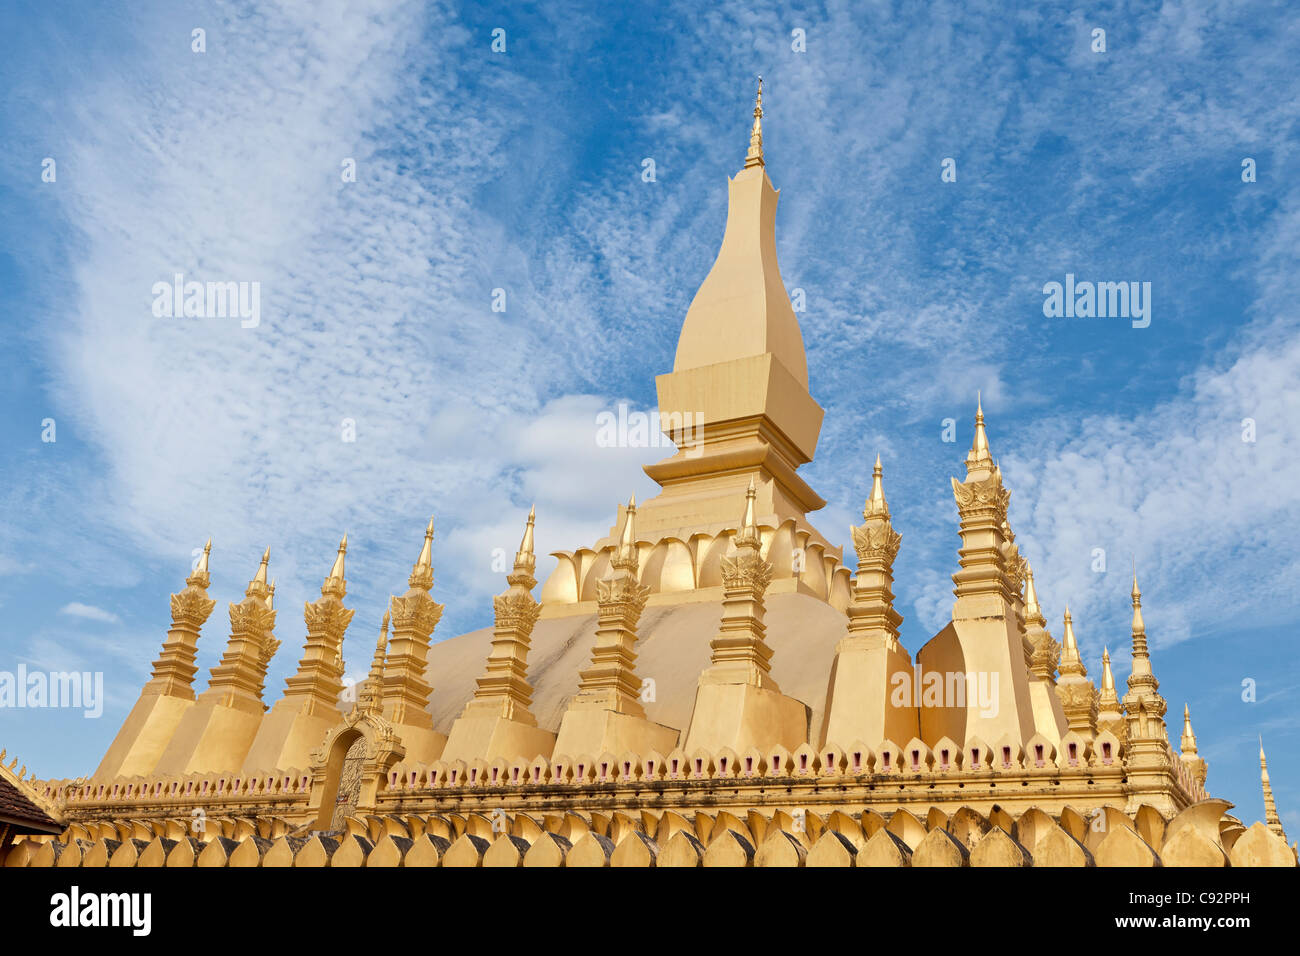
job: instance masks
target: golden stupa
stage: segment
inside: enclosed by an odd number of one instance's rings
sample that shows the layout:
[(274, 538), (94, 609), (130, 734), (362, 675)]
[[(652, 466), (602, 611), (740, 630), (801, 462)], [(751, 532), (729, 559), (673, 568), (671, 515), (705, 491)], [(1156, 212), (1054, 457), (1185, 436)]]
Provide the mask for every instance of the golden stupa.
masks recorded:
[(811, 394), (802, 335), (776, 263), (776, 191), (764, 167), (761, 83), (744, 167), (729, 181), (729, 212), (720, 251), (684, 318), (673, 370), (657, 379), (660, 414), (677, 452), (645, 470), (661, 489), (653, 499), (621, 506), (607, 538), (564, 553), (538, 593), (532, 510), (491, 628), (432, 643), (444, 607), (434, 600), (432, 519), (404, 591), (384, 612), (369, 677), (352, 695), (343, 688), (342, 640), (355, 612), (346, 606), (345, 535), (317, 600), (306, 605), (302, 661), (271, 708), (262, 699), (267, 667), (279, 647), (266, 552), (241, 601), (229, 605), (229, 644), (201, 694), (194, 690), (196, 643), (216, 601), (208, 597), (210, 546), (171, 603), (172, 626), (141, 695), (96, 771), (85, 779), (39, 781), (0, 765), (0, 796), (25, 801), (26, 817), (0, 818), (0, 855), (9, 866), (754, 866), (1297, 865), (1273, 802), (1260, 744), (1266, 819), (1247, 828), (1205, 790), (1207, 772), (1185, 707), (1179, 752), (1172, 749), (1133, 576), (1132, 673), (1121, 698), (1105, 653), (1099, 690), (1088, 676), (1067, 609), (1059, 644), (1042, 615), (1035, 579), (1007, 520), (1008, 495), (979, 405), (963, 478), (952, 480), (961, 540), (951, 621), (913, 654), (900, 643), (891, 572), (901, 541), (892, 525), (878, 456), (854, 538), (855, 571), (807, 517), (826, 503), (797, 472), (813, 458), (824, 413)]

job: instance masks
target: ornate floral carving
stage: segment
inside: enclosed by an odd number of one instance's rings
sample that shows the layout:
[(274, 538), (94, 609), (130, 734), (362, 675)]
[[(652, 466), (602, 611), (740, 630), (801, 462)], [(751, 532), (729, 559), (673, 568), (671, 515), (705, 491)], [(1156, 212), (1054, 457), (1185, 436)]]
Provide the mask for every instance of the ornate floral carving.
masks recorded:
[(1060, 661), (1061, 649), (1061, 644), (1053, 639), (1047, 631), (1041, 631), (1030, 636), (1032, 647), (1031, 667), (1035, 673), (1044, 676), (1050, 676), (1056, 669)]
[(245, 634), (266, 635), (272, 631), (277, 612), (264, 604), (261, 600), (248, 599), (240, 603), (230, 605), (229, 611), (232, 633), (239, 635)]
[(444, 606), (433, 601), (426, 593), (415, 591), (404, 596), (392, 598), (392, 617), (394, 632), (412, 629), (419, 634), (426, 636), (432, 632), (441, 618)]
[(495, 626), (500, 629), (514, 629), (526, 634), (530, 633), (540, 613), (541, 607), (528, 593), (517, 593), (507, 592), (493, 598)]
[(771, 580), (772, 568), (770, 563), (762, 559), (759, 554), (751, 550), (746, 550), (734, 556), (721, 558), (721, 569), (725, 589), (749, 588), (761, 596), (766, 590)]
[(171, 613), (174, 624), (185, 624), (197, 629), (205, 623), (215, 606), (215, 600), (208, 599), (205, 593), (195, 588), (188, 588), (171, 595)]
[(1000, 470), (995, 470), (990, 477), (976, 482), (960, 483), (952, 479), (953, 491), (960, 511), (964, 512), (969, 510), (986, 509), (992, 510), (999, 521), (1005, 518), (1010, 496), (1010, 492), (1003, 486)]
[(1058, 684), (1056, 690), (1061, 701), (1063, 709), (1067, 711), (1084, 711), (1091, 710), (1096, 711), (1098, 693), (1090, 682), (1063, 682)]
[(854, 545), (859, 565), (882, 559), (890, 565), (895, 558), (901, 545), (901, 535), (894, 531), (888, 522), (876, 525), (868, 524), (852, 527)]
[(349, 625), (355, 612), (334, 600), (323, 600), (304, 604), (304, 620), (309, 632), (323, 632), (329, 634), (341, 634)]
[(641, 612), (650, 593), (650, 588), (641, 586), (634, 578), (628, 576), (602, 580), (597, 582), (597, 599), (603, 617), (607, 610), (618, 612), (635, 620)]

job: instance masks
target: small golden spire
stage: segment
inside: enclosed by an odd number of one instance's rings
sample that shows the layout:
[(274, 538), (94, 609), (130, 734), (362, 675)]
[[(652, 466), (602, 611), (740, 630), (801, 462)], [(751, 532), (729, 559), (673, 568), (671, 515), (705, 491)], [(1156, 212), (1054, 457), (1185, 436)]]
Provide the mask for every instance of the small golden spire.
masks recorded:
[(889, 517), (889, 513), (883, 490), (882, 478), (883, 472), (880, 456), (878, 452), (873, 469), (872, 489), (864, 507), (863, 515), (864, 519), (879, 516)]
[(977, 391), (977, 411), (973, 441), (970, 451), (966, 458), (966, 466), (968, 474), (978, 469), (992, 470), (993, 466), (982, 407), (982, 393)]
[(245, 593), (245, 597), (254, 597), (266, 600), (270, 594), (267, 583), (267, 576), (269, 560), (269, 546), (264, 552), (258, 569), (253, 579), (249, 583)]
[(1104, 648), (1102, 662), (1103, 666), (1102, 677), (1102, 692), (1109, 691), (1113, 693), (1115, 690), (1115, 684), (1109, 656), (1108, 652), (1108, 648)]
[(431, 550), (434, 531), (434, 520), (432, 516), (426, 528), (422, 549), (408, 579), (408, 583), (411, 588), (428, 591), (432, 587), (433, 581), (433, 570), (431, 564)]
[(612, 565), (616, 568), (628, 568), (633, 569), (637, 567), (639, 558), (636, 545), (635, 528), (636, 502), (633, 493), (626, 508), (626, 516), (618, 545)]
[(277, 579), (272, 579), (266, 598), (266, 604), (269, 609), (274, 609), (274, 598), (276, 587)]
[(1033, 620), (1042, 616), (1038, 598), (1036, 592), (1032, 568), (1026, 563), (1025, 602), (1025, 616), (1027, 620)]
[(1185, 703), (1184, 710), (1184, 724), (1180, 744), (1180, 750), (1181, 754), (1194, 757), (1197, 753), (1197, 747), (1195, 735), (1191, 724), (1188, 704)]
[(1141, 611), (1141, 594), (1134, 569), (1131, 597), (1133, 610), (1132, 627), (1132, 636), (1135, 656), (1147, 657), (1146, 637), (1143, 617)]
[(749, 147), (745, 162), (744, 168), (759, 167), (765, 166), (762, 142), (762, 118), (763, 114), (762, 101), (762, 79), (761, 74), (758, 78), (758, 88), (756, 98), (756, 104), (753, 111), (753, 122), (751, 130)]
[(515, 570), (525, 569), (531, 571), (535, 566), (534, 541), (535, 509), (535, 503), (530, 509), (521, 543), (515, 559)]
[(203, 549), (197, 565), (191, 574), (186, 579), (186, 584), (201, 589), (206, 589), (210, 583), (209, 562), (212, 541), (210, 536)]
[(1067, 604), (1064, 612), (1062, 662), (1068, 661), (1072, 663), (1081, 662), (1077, 642), (1074, 633), (1072, 622), (1072, 616)]
[(334, 595), (340, 598), (345, 594), (346, 583), (345, 578), (345, 557), (347, 549), (347, 536), (346, 531), (338, 547), (335, 561), (321, 589), (322, 596)]
[(756, 522), (755, 508), (756, 488), (755, 479), (751, 477), (746, 494), (746, 503), (739, 533), (736, 537), (735, 542), (738, 547), (748, 545), (756, 548), (760, 546), (761, 538)]
[(345, 557), (347, 550), (348, 540), (346, 531), (341, 540), (337, 550), (337, 557), (328, 577), (342, 579), (345, 577)]
[(1262, 744), (1262, 734), (1259, 739), (1260, 747), (1259, 753), (1261, 770), (1261, 783), (1265, 807), (1265, 824), (1269, 830), (1286, 839), (1271, 788), (1271, 784), (1267, 768), (1265, 753)]
[(385, 663), (388, 632), (391, 614), (386, 610), (382, 620), (381, 631), (376, 643), (376, 648), (368, 678), (358, 703), (361, 711), (377, 715), (382, 709), (382, 697), (381, 688)]

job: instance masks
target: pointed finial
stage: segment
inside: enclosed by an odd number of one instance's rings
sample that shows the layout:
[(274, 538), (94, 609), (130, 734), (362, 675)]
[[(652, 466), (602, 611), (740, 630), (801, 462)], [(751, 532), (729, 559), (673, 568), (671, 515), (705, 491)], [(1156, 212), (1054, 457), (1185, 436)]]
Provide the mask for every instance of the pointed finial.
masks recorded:
[(1145, 656), (1146, 650), (1144, 621), (1141, 610), (1141, 594), (1134, 568), (1131, 596), (1133, 610), (1132, 631), (1136, 651), (1139, 638), (1141, 639), (1141, 653)]
[(264, 550), (258, 570), (253, 579), (249, 583), (244, 596), (258, 598), (265, 600), (269, 597), (270, 591), (267, 584), (267, 578), (269, 558), (269, 547)]
[(626, 516), (612, 565), (616, 568), (628, 568), (633, 569), (637, 567), (639, 558), (636, 545), (635, 528), (636, 502), (633, 493), (626, 508)]
[(1073, 627), (1072, 615), (1067, 604), (1064, 613), (1062, 647), (1058, 668), (1061, 675), (1075, 675), (1079, 677), (1086, 677), (1087, 673), (1086, 668), (1082, 661)]
[(762, 127), (761, 122), (763, 114), (762, 101), (762, 79), (761, 74), (758, 78), (758, 87), (753, 115), (753, 121), (748, 152), (745, 161), (744, 168), (759, 167), (765, 166), (762, 143)]
[(978, 469), (991, 470), (993, 466), (982, 407), (982, 392), (977, 392), (977, 411), (972, 445), (965, 462), (968, 475)]
[(1102, 690), (1114, 692), (1115, 685), (1108, 648), (1104, 648), (1102, 662)]
[(756, 522), (756, 511), (755, 507), (756, 491), (755, 479), (751, 477), (746, 493), (746, 503), (740, 529), (735, 539), (736, 547), (749, 546), (756, 548), (760, 546), (761, 538)]
[(1026, 619), (1031, 620), (1042, 616), (1036, 589), (1032, 569), (1026, 562), (1025, 601), (1025, 613)]
[(207, 588), (210, 583), (209, 562), (212, 541), (210, 536), (203, 549), (198, 561), (190, 575), (186, 579), (187, 586), (203, 589)]
[(433, 580), (433, 570), (431, 564), (431, 551), (434, 532), (434, 518), (431, 516), (425, 531), (422, 549), (408, 579), (408, 583), (411, 588), (428, 591), (432, 586)]
[(1265, 807), (1265, 824), (1270, 831), (1286, 839), (1271, 787), (1261, 736), (1260, 735), (1260, 744), (1261, 785)]
[(883, 473), (881, 458), (878, 452), (873, 469), (873, 474), (871, 491), (864, 508), (863, 517), (868, 518), (879, 515), (889, 518), (889, 513), (887, 503), (884, 496), (882, 479)]
[(345, 557), (347, 549), (347, 536), (346, 531), (339, 545), (334, 563), (321, 589), (322, 596), (334, 595), (340, 598), (344, 595), (346, 586), (345, 575)]
[(626, 510), (626, 518), (622, 532), (621, 543), (622, 547), (635, 547), (635, 528), (634, 521), (637, 509), (634, 493), (630, 498)]
[(535, 566), (534, 541), (535, 503), (530, 509), (520, 547), (516, 554), (514, 566), (516, 572), (531, 572)]
[(1195, 735), (1191, 724), (1189, 708), (1185, 702), (1184, 711), (1184, 724), (1180, 744), (1180, 753), (1191, 756), (1196, 755), (1197, 751), (1197, 747)]
[(376, 643), (376, 647), (369, 675), (357, 703), (358, 708), (364, 712), (376, 714), (382, 710), (382, 694), (381, 689), (386, 656), (386, 651), (390, 618), (390, 612), (386, 610), (382, 620), (380, 633)]
[(276, 587), (277, 579), (273, 579), (268, 589), (266, 600), (267, 607), (274, 610), (274, 598)]

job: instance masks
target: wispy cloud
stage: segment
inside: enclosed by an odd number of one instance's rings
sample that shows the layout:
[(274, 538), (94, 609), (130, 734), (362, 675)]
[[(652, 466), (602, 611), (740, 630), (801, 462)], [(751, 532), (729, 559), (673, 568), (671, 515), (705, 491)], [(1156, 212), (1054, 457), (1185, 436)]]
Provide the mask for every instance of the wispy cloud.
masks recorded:
[(71, 616), (94, 621), (109, 623), (115, 623), (119, 621), (118, 615), (110, 611), (95, 606), (77, 602), (70, 602), (58, 610), (60, 614)]

